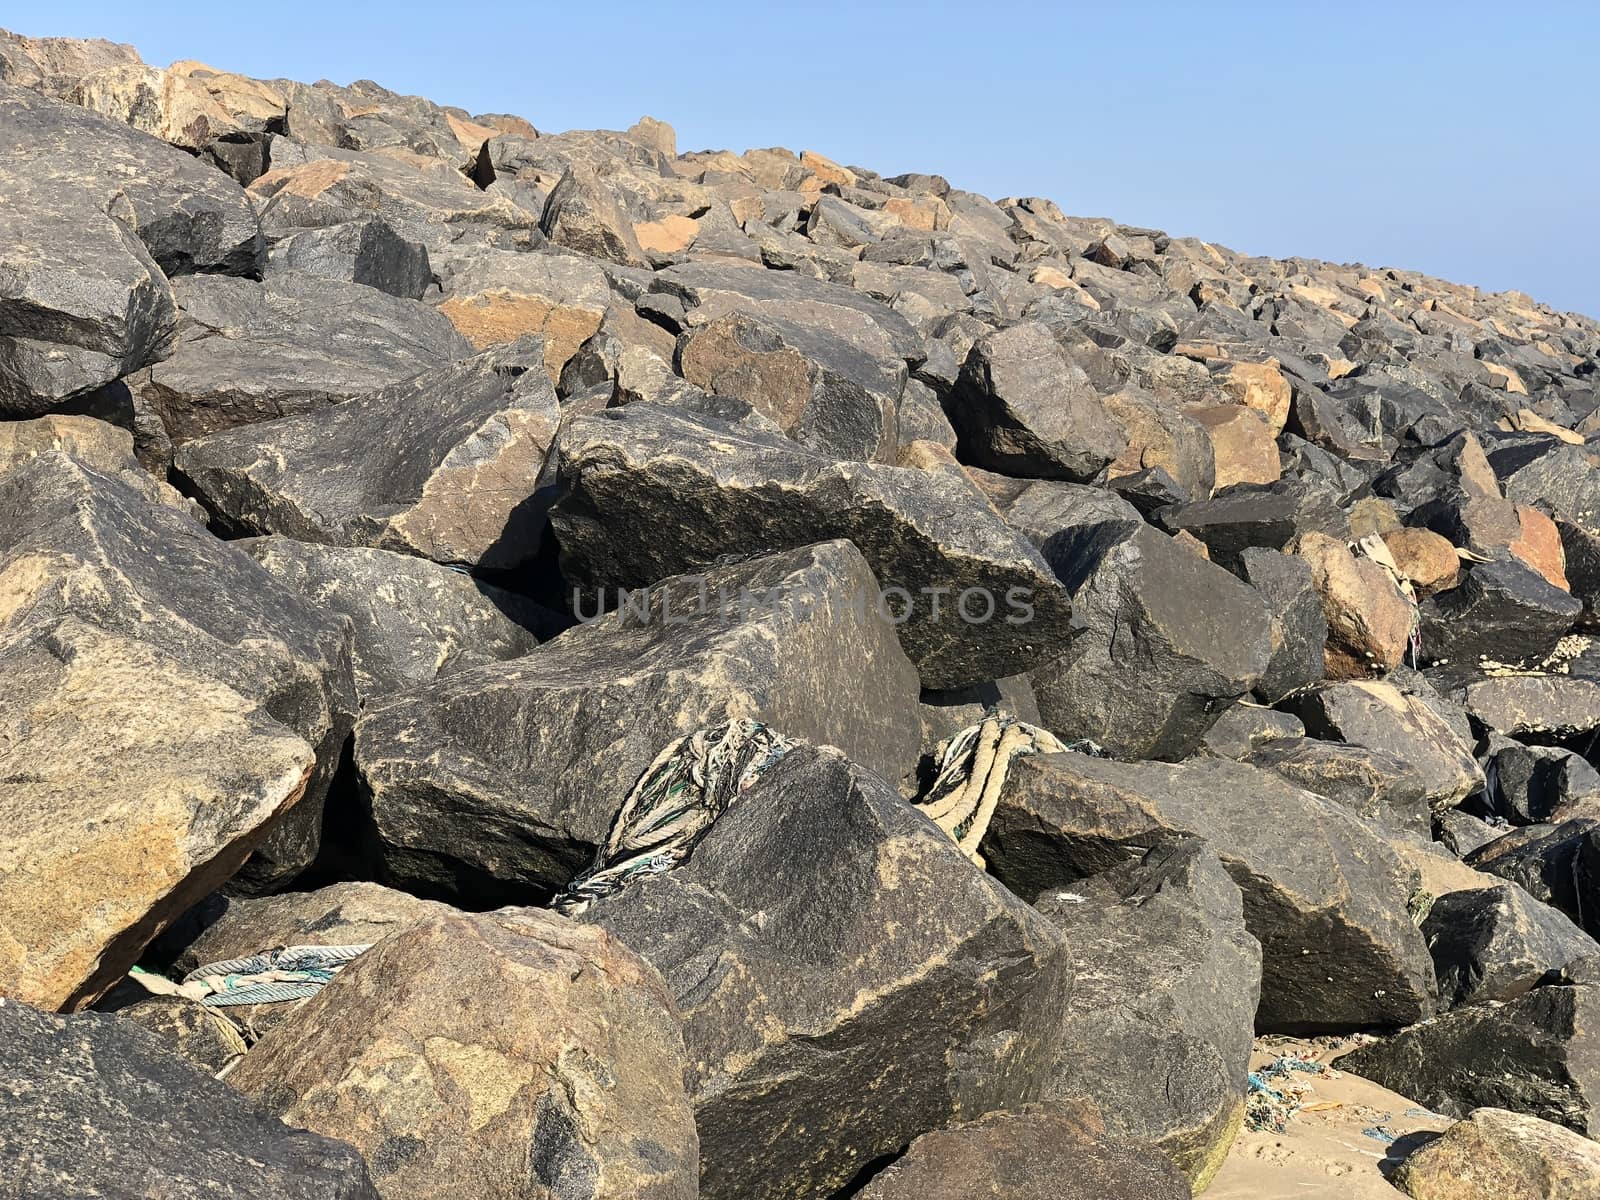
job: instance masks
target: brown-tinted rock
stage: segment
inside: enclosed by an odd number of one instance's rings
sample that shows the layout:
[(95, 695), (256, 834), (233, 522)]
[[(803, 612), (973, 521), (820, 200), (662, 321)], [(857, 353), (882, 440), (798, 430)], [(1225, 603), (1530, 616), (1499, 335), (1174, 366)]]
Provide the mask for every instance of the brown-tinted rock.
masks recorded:
[(478, 350), (513, 341), (532, 332), (543, 337), (545, 366), (553, 383), (560, 378), (561, 370), (578, 349), (600, 326), (611, 297), (602, 271), (591, 262), (572, 256), (482, 249), (462, 258), (449, 260), (441, 272), (444, 296), (438, 308)]
[(1292, 391), (1277, 362), (1273, 360), (1264, 363), (1226, 362), (1213, 366), (1212, 375), (1222, 389), (1237, 403), (1255, 411), (1263, 417), (1273, 438), (1282, 432), (1290, 412)]
[(1282, 471), (1272, 429), (1266, 420), (1252, 409), (1239, 405), (1192, 405), (1183, 411), (1205, 429), (1212, 444), (1215, 467), (1215, 486), (1218, 490), (1238, 483), (1270, 483), (1280, 478)]
[(1480, 1108), (1404, 1160), (1391, 1178), (1394, 1185), (1414, 1200), (1593, 1200), (1600, 1195), (1600, 1148), (1594, 1141), (1547, 1121), (1498, 1108)]
[(1511, 554), (1539, 573), (1550, 584), (1563, 590), (1570, 590), (1565, 570), (1565, 557), (1561, 536), (1557, 525), (1548, 515), (1528, 505), (1518, 504), (1515, 509), (1522, 533), (1509, 547)]
[(1385, 673), (1402, 663), (1409, 644), (1415, 612), (1384, 569), (1370, 559), (1354, 557), (1343, 543), (1321, 533), (1309, 532), (1299, 537), (1294, 552), (1312, 566), (1314, 583), (1321, 598), (1328, 625), (1326, 668), (1329, 679), (1350, 679)]
[(334, 1131), (362, 1151), (386, 1200), (472, 1195), (487, 1200), (520, 1200), (531, 1195), (646, 1196), (688, 1200), (696, 1195), (697, 1141), (691, 1109), (684, 1093), (685, 1062), (680, 1019), (659, 974), (605, 931), (527, 909), (433, 917), (392, 936), (363, 955), (263, 1039), (228, 1079), (297, 1126)]
[(1450, 589), (1457, 584), (1461, 562), (1454, 546), (1442, 535), (1422, 527), (1406, 527), (1381, 534), (1401, 574), (1410, 579), (1420, 596)]

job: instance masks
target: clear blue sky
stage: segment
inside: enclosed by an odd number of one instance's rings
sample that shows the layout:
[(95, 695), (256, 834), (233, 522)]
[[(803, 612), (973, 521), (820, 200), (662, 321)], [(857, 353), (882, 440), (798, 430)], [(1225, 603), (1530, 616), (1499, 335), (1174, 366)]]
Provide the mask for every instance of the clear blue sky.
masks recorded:
[(543, 129), (624, 128), (644, 112), (675, 124), (681, 148), (807, 147), (888, 174), (928, 170), (985, 195), (1047, 195), (1069, 211), (1200, 236), (1246, 252), (1407, 267), (1493, 289), (1518, 288), (1558, 307), (1600, 315), (1600, 4), (1593, 0), (1518, 3), (1212, 2), (861, 3), (541, 3), (360, 3), (277, 0), (256, 4), (58, 1), (0, 14), (0, 24), (29, 35), (102, 36), (133, 43), (152, 64), (188, 57), (252, 75), (346, 82), (363, 77), (471, 110), (519, 112)]

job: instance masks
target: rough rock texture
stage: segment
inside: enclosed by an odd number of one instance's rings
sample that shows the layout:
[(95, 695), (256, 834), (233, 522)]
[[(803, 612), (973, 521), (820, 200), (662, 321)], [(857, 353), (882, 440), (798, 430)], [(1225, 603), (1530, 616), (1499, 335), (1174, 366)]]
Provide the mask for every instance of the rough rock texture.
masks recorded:
[(472, 1195), (488, 1200), (571, 1195), (689, 1200), (696, 1195), (697, 1136), (684, 1085), (686, 1066), (680, 1021), (660, 974), (605, 932), (533, 910), (432, 917), (394, 935), (362, 956), (267, 1035), (228, 1078), (234, 1086), (277, 1111), (288, 1123), (338, 1131), (364, 1154), (385, 1200)]
[(1132, 535), (1099, 553), (1079, 553), (1071, 565), (1079, 574), (1065, 576), (1079, 630), (1067, 655), (1032, 672), (1041, 714), (1049, 728), (1065, 739), (1090, 738), (1120, 757), (1178, 759), (1191, 753), (1224, 707), (1249, 693), (1270, 663), (1273, 628), (1262, 596), (1227, 572), (1188, 551), (1154, 528), (1141, 525)]
[(859, 547), (884, 590), (886, 610), (907, 615), (898, 632), (926, 687), (956, 687), (1000, 677), (1031, 666), (1068, 637), (1071, 602), (1036, 552), (1004, 524), (960, 472), (931, 472), (822, 459), (780, 439), (740, 433), (718, 422), (694, 420), (652, 405), (633, 405), (572, 421), (559, 439), (564, 494), (552, 514), (567, 576), (583, 588), (640, 588), (676, 573), (706, 568), (720, 556), (807, 544), (825, 537), (847, 537)]
[(1295, 689), (1319, 681), (1324, 675), (1328, 625), (1311, 567), (1302, 559), (1266, 548), (1248, 547), (1240, 552), (1240, 576), (1260, 593), (1267, 604), (1274, 626), (1273, 648), (1266, 671), (1256, 685), (1256, 694), (1269, 703), (1276, 702)]
[(1049, 922), (977, 870), (944, 834), (902, 802), (884, 781), (830, 749), (798, 748), (776, 763), (710, 830), (685, 865), (598, 903), (586, 919), (600, 922), (659, 968), (682, 1008), (706, 1200), (764, 1200), (831, 1193), (873, 1160), (936, 1128), (1036, 1099), (1059, 1047), (1072, 970), (1064, 941)]
[(1077, 1115), (1041, 1106), (1021, 1112), (1003, 1112), (919, 1137), (895, 1163), (874, 1177), (858, 1195), (864, 1200), (966, 1200), (986, 1194), (1012, 1200), (1184, 1200), (1192, 1194), (1185, 1180), (1161, 1154), (1094, 1131)]
[(1406, 762), (1391, 754), (1361, 746), (1291, 736), (1267, 742), (1239, 759), (1279, 774), (1297, 786), (1331, 800), (1378, 825), (1397, 832), (1409, 832), (1425, 839), (1431, 837), (1432, 823), (1428, 793), (1418, 773)]
[(169, 485), (151, 475), (135, 457), (135, 437), (126, 430), (94, 417), (57, 413), (30, 420), (0, 422), (0, 472), (52, 450), (62, 451), (92, 471), (114, 477), (147, 499), (203, 517), (203, 511)]
[(275, 583), (243, 552), (216, 541), (189, 517), (145, 498), (57, 450), (0, 475), (0, 682), (0, 776), (13, 781), (0, 795), (9, 834), (0, 864), (0, 992), (48, 1007), (77, 1006), (115, 982), (160, 927), (236, 872), (255, 847), (266, 844), (249, 874), (260, 883), (288, 878), (309, 864), (317, 848), (323, 795), (355, 713), (347, 629)]
[(1098, 1105), (1111, 1135), (1134, 1143), (1152, 1143), (1184, 1171), (1197, 1193), (1204, 1189), (1220, 1165), (1242, 1121), (1246, 1075), (1260, 986), (1261, 949), (1246, 929), (1241, 894), (1214, 853), (1196, 838), (1161, 841), (1137, 863), (1127, 863), (1058, 891), (1044, 891), (1034, 905), (1061, 928), (1071, 949), (1076, 983), (1068, 1013), (1066, 1038), (1044, 1096), (1049, 1100), (1084, 1099)]
[[(1585, 913), (1597, 918), (1592, 899), (1586, 904), (1576, 868), (1579, 852), (1589, 838), (1600, 829), (1600, 821), (1592, 817), (1576, 817), (1556, 825), (1541, 824), (1519, 827), (1467, 855), (1467, 862), (1475, 868), (1514, 882), (1535, 898), (1558, 909), (1580, 924), (1586, 924)], [(1600, 921), (1596, 921), (1590, 932), (1600, 931)]]
[(1476, 667), (1481, 660), (1512, 666), (1538, 666), (1581, 616), (1582, 602), (1545, 580), (1540, 574), (1521, 562), (1508, 560), (1475, 565), (1462, 584), (1425, 600), (1421, 609), (1423, 650), (1427, 658), (1448, 663), (1458, 669)]
[(1484, 787), (1483, 773), (1473, 756), (1471, 747), (1427, 699), (1385, 681), (1326, 682), (1287, 696), (1280, 704), (1303, 721), (1309, 736), (1348, 743), (1391, 755), (1415, 775), (1434, 811), (1453, 807), (1466, 796)]
[(1479, 1107), (1498, 1107), (1547, 1120), (1587, 1135), (1600, 1130), (1595, 1111), (1600, 1095), (1600, 983), (1543, 986), (1500, 1005), (1468, 1005), (1343, 1056), (1340, 1067), (1396, 1091), (1446, 1115), (1461, 1117)]
[(1600, 1195), (1600, 1145), (1555, 1124), (1499, 1108), (1484, 1106), (1406, 1158), (1392, 1177), (1393, 1184), (1415, 1200), (1593, 1200)]
[(175, 443), (239, 426), (312, 412), (464, 357), (471, 349), (443, 317), (424, 304), (387, 295), (375, 289), (317, 276), (277, 271), (264, 283), (211, 275), (186, 277), (173, 285), (181, 317), (174, 351), (132, 384), (157, 413)]
[(519, 253), (480, 249), (473, 253), (445, 260), (442, 272), (446, 295), (438, 309), (479, 351), (535, 333), (543, 337), (545, 369), (554, 382), (580, 345), (600, 328), (610, 297), (604, 273), (592, 262), (567, 255)]
[(233, 1016), (184, 997), (154, 995), (116, 1010), (118, 1019), (135, 1023), (154, 1034), (185, 1059), (212, 1075), (218, 1074), (246, 1052), (246, 1044), (233, 1023)]
[(352, 665), (357, 696), (365, 703), (467, 667), (519, 657), (538, 646), (540, 632), (554, 636), (554, 617), (524, 598), (429, 561), (384, 550), (323, 546), (275, 536), (237, 543), (280, 582), (321, 609), (350, 618), (352, 629)]
[(1385, 570), (1367, 558), (1356, 558), (1342, 543), (1315, 531), (1300, 538), (1294, 552), (1312, 566), (1314, 584), (1322, 600), (1328, 627), (1326, 667), (1329, 678), (1348, 679), (1381, 674), (1400, 665), (1407, 649), (1415, 612)]
[(545, 526), (544, 506), (535, 496), (560, 417), (554, 393), (540, 365), (541, 346), (533, 339), (496, 349), (378, 390), (327, 411), (225, 432), (184, 445), (177, 455), (176, 468), (226, 527), (238, 534), (276, 534), (329, 545), (364, 546), (479, 568), (511, 569), (536, 556)]
[(1535, 900), (1516, 884), (1506, 883), (1490, 889), (1451, 892), (1436, 898), (1421, 926), (1434, 960), (1442, 1007), (1511, 999), (1555, 978), (1565, 967), (1583, 957), (1600, 953), (1600, 945), (1554, 908)]
[(1202, 759), (1180, 765), (1111, 762), (1072, 753), (1018, 760), (981, 848), (993, 874), (1019, 895), (1034, 898), (1116, 865), (1166, 834), (1206, 838), (1244, 894), (1246, 924), (1263, 948), (1263, 980), (1256, 1026), (1266, 1032), (1320, 1032), (1413, 1022), (1433, 1011), (1435, 980), (1425, 945), (1405, 911), (1411, 890), (1410, 873), (1381, 839), (1354, 815), (1267, 772), (1223, 760)]
[(1489, 740), (1490, 757), (1485, 769), (1489, 780), (1485, 796), (1494, 816), (1519, 825), (1565, 820), (1576, 806), (1590, 800), (1600, 800), (1600, 774), (1587, 760), (1573, 751), (1551, 746), (1526, 745), (1492, 734)]
[(374, 837), (388, 878), (450, 893), (479, 879), (539, 893), (559, 887), (588, 862), (636, 779), (667, 743), (704, 725), (742, 716), (764, 721), (786, 734), (840, 747), (893, 782), (912, 771), (921, 744), (917, 680), (890, 627), (874, 610), (875, 583), (861, 556), (850, 545), (836, 541), (670, 580), (604, 618), (581, 624), (519, 659), (456, 673), (371, 707), (358, 726), (354, 759), (370, 798)]
[(11, 1000), (0, 1000), (0, 1159), (6, 1163), (5, 1192), (12, 1196), (88, 1200), (101, 1197), (243, 1195), (265, 1189), (288, 1200), (379, 1200), (361, 1156), (343, 1142), (284, 1125), (264, 1109), (190, 1063), (152, 1033), (118, 1017), (91, 1014), (62, 1018)]

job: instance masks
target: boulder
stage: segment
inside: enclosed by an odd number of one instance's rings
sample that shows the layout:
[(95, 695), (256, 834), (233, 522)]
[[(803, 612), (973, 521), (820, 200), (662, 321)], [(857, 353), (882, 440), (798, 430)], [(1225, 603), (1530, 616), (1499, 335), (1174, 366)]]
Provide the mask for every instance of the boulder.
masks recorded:
[(491, 1200), (518, 1200), (529, 1195), (659, 1196), (666, 1200), (691, 1200), (696, 1195), (697, 1137), (684, 1085), (687, 1065), (679, 1016), (659, 973), (604, 931), (526, 908), (491, 913), (442, 915), (424, 919), (367, 951), (263, 1038), (228, 1080), (292, 1123), (318, 1130), (338, 1129), (364, 1155), (386, 1200), (473, 1196)]
[(1214, 757), (1242, 761), (1259, 747), (1280, 739), (1301, 739), (1304, 734), (1303, 724), (1291, 714), (1275, 711), (1247, 701), (1240, 701), (1226, 708), (1207, 732), (1200, 745), (1199, 753)]
[(1576, 675), (1517, 673), (1468, 680), (1456, 695), (1474, 720), (1505, 735), (1519, 737), (1530, 734), (1570, 737), (1600, 728), (1600, 681)]
[(1046, 1100), (1087, 1100), (1099, 1107), (1110, 1134), (1119, 1141), (1153, 1144), (1183, 1171), (1198, 1194), (1211, 1181), (1242, 1122), (1247, 1071), (1261, 979), (1261, 948), (1246, 930), (1241, 893), (1215, 854), (1196, 838), (1161, 841), (1143, 857), (1057, 891), (1043, 892), (1034, 905), (1061, 929), (1071, 950), (1076, 982), (1068, 1012), (1063, 1047), (1045, 1090)]
[(572, 420), (560, 437), (562, 496), (552, 512), (565, 576), (586, 591), (641, 588), (673, 574), (703, 569), (721, 557), (809, 544), (821, 538), (849, 538), (861, 551), (883, 589), (882, 605), (897, 621), (902, 643), (929, 688), (959, 687), (1023, 671), (1066, 644), (1071, 602), (1053, 573), (958, 471), (926, 471), (823, 459), (782, 438), (744, 432), (712, 419), (694, 419), (659, 406), (636, 404)]
[(1408, 527), (1383, 533), (1382, 537), (1401, 574), (1410, 580), (1421, 597), (1455, 588), (1462, 563), (1455, 548), (1448, 539), (1426, 528)]
[(958, 453), (963, 461), (1014, 476), (1085, 481), (1093, 478), (1122, 453), (1127, 441), (1114, 419), (1108, 414), (1084, 371), (1070, 361), (1047, 327), (1036, 323), (1026, 323), (982, 336), (972, 347), (946, 411), (958, 435)]
[(290, 589), (323, 610), (349, 617), (352, 627), (352, 665), (357, 696), (366, 703), (469, 667), (519, 657), (559, 631), (555, 616), (521, 597), (422, 558), (369, 548), (324, 546), (274, 536), (242, 540), (238, 545)]
[(1542, 986), (1501, 1004), (1470, 1004), (1405, 1030), (1385, 1040), (1359, 1048), (1340, 1060), (1340, 1067), (1396, 1091), (1437, 1112), (1459, 1118), (1480, 1107), (1497, 1107), (1560, 1124), (1584, 1135), (1600, 1130), (1595, 1113), (1600, 1100), (1600, 1050), (1595, 1041), (1600, 1025), (1600, 981)]
[(1231, 404), (1217, 405), (1189, 405), (1184, 410), (1185, 414), (1200, 424), (1210, 438), (1215, 466), (1215, 487), (1219, 490), (1238, 484), (1268, 484), (1280, 479), (1282, 472), (1273, 431), (1267, 420), (1250, 408)]
[(1577, 868), (1579, 854), (1587, 842), (1600, 830), (1600, 818), (1578, 816), (1555, 825), (1545, 824), (1528, 825), (1511, 831), (1470, 853), (1466, 860), (1472, 867), (1518, 884), (1534, 898), (1557, 909), (1592, 932), (1600, 931), (1600, 913), (1589, 912), (1593, 925), (1586, 924), (1585, 909), (1595, 907), (1591, 899), (1586, 906)]
[(276, 583), (239, 549), (214, 540), (199, 524), (53, 451), (0, 476), (0, 691), (0, 776), (12, 781), (0, 794), (9, 841), (0, 852), (0, 993), (49, 1008), (80, 1007), (118, 980), (162, 926), (234, 874), (260, 846), (243, 882), (257, 887), (283, 881), (309, 866), (318, 846), (323, 798), (354, 716), (348, 629)]
[(685, 379), (710, 393), (744, 401), (801, 444), (833, 457), (866, 461), (893, 462), (899, 447), (898, 404), (908, 376), (903, 362), (864, 355), (848, 342), (789, 323), (739, 312), (730, 313), (686, 331), (680, 338), (676, 358)]
[(1281, 480), (1274, 483), (1236, 483), (1211, 498), (1162, 508), (1155, 517), (1171, 533), (1188, 532), (1205, 544), (1213, 560), (1231, 570), (1240, 571), (1243, 554), (1248, 548), (1285, 549), (1302, 533), (1314, 531), (1342, 538), (1349, 532), (1349, 521), (1338, 507), (1336, 498), (1322, 489), (1293, 480)]
[(1432, 836), (1432, 820), (1427, 789), (1420, 774), (1408, 763), (1388, 753), (1363, 746), (1304, 738), (1280, 738), (1259, 746), (1241, 760), (1279, 774), (1300, 788), (1332, 800), (1378, 826), (1399, 833), (1411, 833), (1426, 839)]
[(535, 338), (423, 373), (324, 411), (215, 434), (184, 445), (176, 457), (176, 469), (227, 530), (235, 535), (280, 534), (303, 541), (338, 546), (363, 546), (483, 569), (512, 569), (537, 556), (545, 527), (544, 504), (534, 496), (561, 416)]
[(1393, 1184), (1414, 1200), (1593, 1200), (1600, 1195), (1600, 1147), (1593, 1141), (1547, 1121), (1498, 1108), (1481, 1107), (1406, 1158), (1391, 1177)]
[(651, 265), (641, 249), (632, 227), (625, 218), (614, 195), (587, 164), (573, 159), (546, 201), (539, 227), (550, 241), (587, 257), (608, 260), (625, 266), (649, 269)]
[(1421, 606), (1421, 636), (1425, 657), (1435, 662), (1448, 664), (1456, 671), (1476, 670), (1487, 665), (1539, 666), (1581, 616), (1582, 602), (1551, 584), (1524, 563), (1513, 559), (1476, 564), (1459, 586), (1425, 599)]
[(1506, 883), (1490, 888), (1450, 892), (1436, 898), (1421, 926), (1434, 960), (1442, 1008), (1512, 999), (1557, 977), (1566, 966), (1586, 956), (1600, 953), (1600, 945), (1554, 908), (1535, 900), (1516, 884)]
[(1035, 898), (1126, 861), (1160, 836), (1189, 835), (1206, 839), (1243, 893), (1246, 925), (1263, 947), (1263, 980), (1255, 1027), (1264, 1032), (1324, 1032), (1406, 1024), (1432, 1012), (1435, 988), (1432, 963), (1406, 908), (1412, 888), (1411, 872), (1364, 822), (1344, 809), (1257, 768), (1214, 758), (1179, 764), (1121, 763), (1070, 753), (1024, 758), (1014, 763), (981, 850), (992, 873), (1021, 897)]
[(1042, 1106), (1019, 1112), (995, 1112), (973, 1122), (927, 1133), (914, 1141), (904, 1155), (874, 1177), (857, 1194), (861, 1200), (966, 1200), (986, 1194), (1008, 1200), (1186, 1200), (1192, 1193), (1182, 1174), (1161, 1154), (1123, 1139), (1105, 1136), (1074, 1113)]
[(1319, 681), (1324, 675), (1328, 623), (1310, 564), (1295, 556), (1260, 547), (1246, 547), (1239, 555), (1239, 576), (1262, 596), (1271, 615), (1274, 636), (1268, 665), (1255, 687), (1256, 696), (1272, 704), (1296, 689)]
[(115, 1010), (119, 1019), (137, 1024), (152, 1033), (175, 1052), (210, 1075), (217, 1076), (247, 1052), (247, 1045), (232, 1015), (182, 996), (172, 995), (152, 995)]
[[(73, 104), (63, 103), (0, 81), (0, 190), (8, 213), (74, 213), (86, 218), (90, 212), (106, 214), (140, 241), (161, 274), (171, 277), (195, 271), (248, 274), (258, 271), (261, 257), (260, 231), (253, 206), (243, 189), (220, 171), (147, 134)], [(85, 244), (76, 250), (55, 240), (22, 247), (37, 252), (89, 253), (86, 247), (113, 234), (109, 228), (85, 221)], [(95, 280), (95, 286), (104, 289), (109, 283)]]
[(243, 425), (313, 412), (465, 357), (471, 350), (445, 319), (426, 305), (384, 294), (376, 289), (295, 272), (274, 273), (265, 283), (214, 275), (189, 276), (175, 282), (174, 291), (182, 317), (173, 354), (130, 382), (158, 414), (175, 443)]
[(1485, 779), (1468, 743), (1425, 696), (1408, 692), (1388, 681), (1326, 681), (1295, 693), (1283, 699), (1279, 706), (1301, 718), (1310, 737), (1347, 743), (1390, 755), (1416, 776), (1431, 809), (1442, 812), (1483, 787)]
[(1081, 553), (1071, 565), (1078, 572), (1063, 579), (1072, 593), (1077, 634), (1068, 653), (1032, 673), (1044, 723), (1063, 739), (1091, 739), (1121, 757), (1178, 759), (1189, 755), (1225, 706), (1250, 692), (1269, 665), (1273, 630), (1262, 596), (1219, 567), (1184, 549), (1158, 530), (1141, 524), (1132, 534), (1097, 553)]
[(302, 231), (279, 240), (270, 249), (266, 270), (268, 277), (289, 271), (368, 286), (403, 299), (420, 300), (435, 282), (426, 246), (404, 236), (379, 217)]
[(87, 416), (56, 413), (29, 420), (0, 422), (0, 472), (54, 450), (62, 451), (93, 472), (113, 477), (146, 499), (203, 518), (203, 509), (148, 472), (135, 457), (135, 438), (130, 432), (106, 421)]
[(585, 918), (605, 926), (659, 968), (684, 1012), (691, 1090), (701, 1142), (701, 1196), (709, 1200), (764, 1200), (832, 1194), (874, 1160), (941, 1126), (1036, 1099), (1059, 1049), (1072, 971), (1064, 940), (1049, 922), (980, 872), (944, 833), (903, 802), (882, 779), (828, 748), (798, 747), (777, 762), (712, 826), (685, 864), (596, 903)]
[(593, 261), (569, 255), (474, 248), (467, 252), (457, 251), (443, 260), (440, 271), (444, 297), (437, 308), (476, 349), (482, 350), (536, 333), (543, 338), (544, 365), (553, 383), (583, 343), (601, 327), (611, 296), (604, 273)]
[(1273, 437), (1283, 432), (1291, 409), (1292, 390), (1281, 369), (1281, 364), (1273, 360), (1265, 362), (1226, 361), (1210, 366), (1212, 377), (1226, 394), (1236, 403), (1255, 411), (1264, 419)]
[(836, 745), (892, 782), (912, 772), (921, 747), (917, 676), (876, 607), (876, 583), (860, 554), (847, 543), (834, 541), (668, 580), (603, 618), (586, 621), (519, 659), (458, 672), (369, 707), (356, 732), (355, 761), (370, 798), (373, 833), (387, 879), (472, 900), (477, 887), (511, 897), (554, 891), (588, 863), (636, 779), (670, 741), (705, 726), (740, 717), (759, 719), (786, 734)]
[(1553, 746), (1527, 745), (1491, 734), (1489, 747), (1491, 753), (1486, 766), (1487, 785), (1485, 799), (1493, 815), (1512, 824), (1524, 825), (1564, 820), (1588, 799), (1600, 802), (1600, 772), (1577, 752)]
[(289, 1126), (179, 1054), (155, 1034), (130, 1021), (98, 1013), (63, 1018), (8, 999), (0, 1002), (0, 1159), (6, 1163), (6, 1190), (13, 1196), (87, 1200), (91, 1197), (245, 1195), (265, 1188), (285, 1200), (379, 1200), (361, 1156), (347, 1143)]
[(1310, 564), (1328, 625), (1326, 672), (1331, 679), (1350, 679), (1385, 673), (1403, 663), (1415, 620), (1415, 611), (1386, 571), (1373, 560), (1352, 555), (1344, 543), (1319, 532), (1308, 532), (1299, 538), (1293, 552)]

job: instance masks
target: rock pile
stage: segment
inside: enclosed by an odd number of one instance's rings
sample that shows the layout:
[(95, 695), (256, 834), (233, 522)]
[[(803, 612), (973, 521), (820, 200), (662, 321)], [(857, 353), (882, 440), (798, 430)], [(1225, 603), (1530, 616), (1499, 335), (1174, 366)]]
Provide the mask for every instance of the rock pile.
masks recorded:
[[(156, 69), (121, 45), (0, 35), (0, 1150), (0, 1196), (183, 1195), (604, 1200), (1189, 1196), (1210, 1184), (1242, 1124), (1253, 1035), (1377, 1034), (1340, 1065), (1464, 1122), (1406, 1162), (1395, 1182), (1422, 1198), (1593, 1196), (1600, 1103), (1600, 724), (1600, 439), (1600, 323), (1401, 270), (1250, 257), (1192, 238), (1068, 215), (1044, 198), (985, 199), (932, 174), (882, 175), (807, 151), (679, 152), (669, 125), (555, 133), (380, 88), (246, 78), (187, 61)], [(299, 945), (349, 947), (354, 960), (304, 1002), (220, 1005), (180, 981), (200, 966)], [(745, 720), (782, 733), (780, 749), (734, 778), (716, 756), (629, 826), (617, 814), (680, 738)], [(996, 713), (959, 824), (971, 856), (921, 809), (948, 738)], [(579, 910), (545, 906), (606, 854), (625, 857), (625, 886)], [(1059, 740), (1008, 741), (1020, 720)]]

